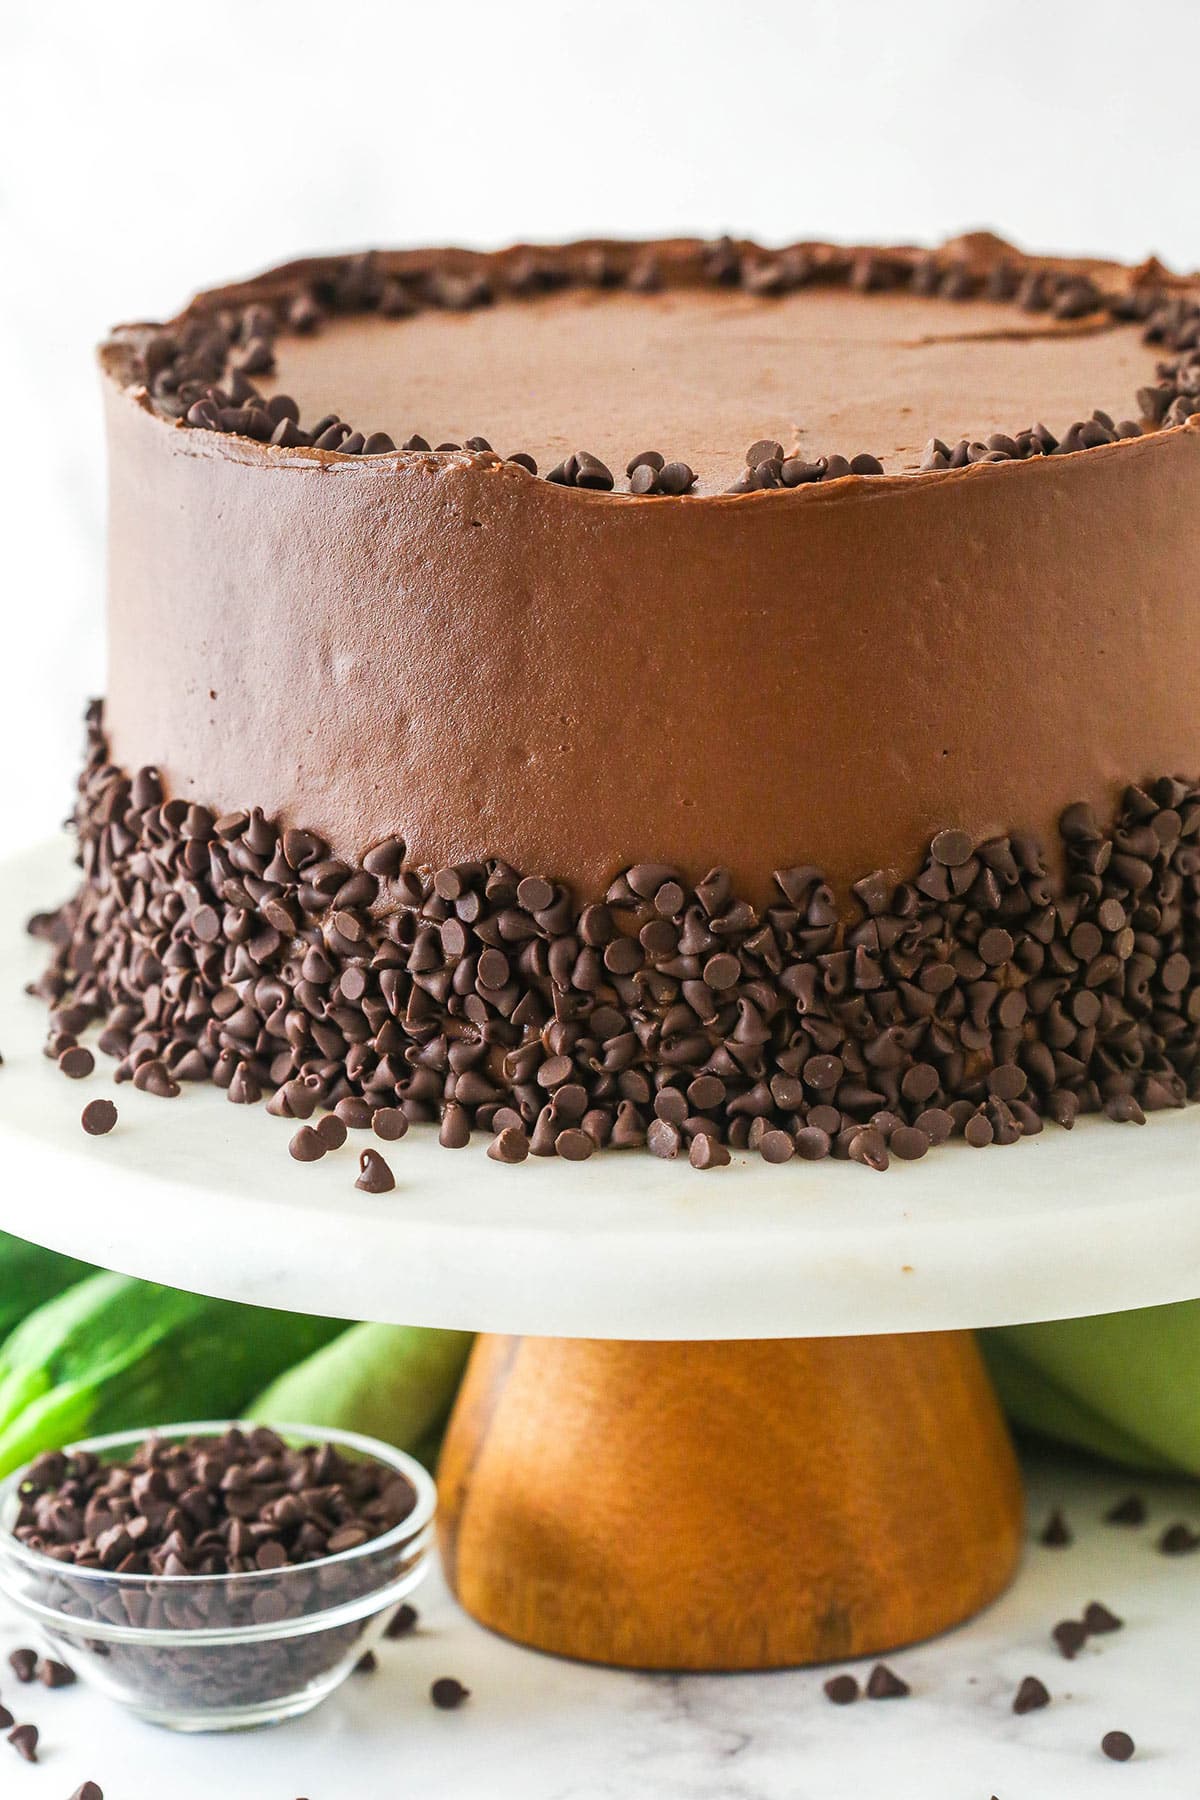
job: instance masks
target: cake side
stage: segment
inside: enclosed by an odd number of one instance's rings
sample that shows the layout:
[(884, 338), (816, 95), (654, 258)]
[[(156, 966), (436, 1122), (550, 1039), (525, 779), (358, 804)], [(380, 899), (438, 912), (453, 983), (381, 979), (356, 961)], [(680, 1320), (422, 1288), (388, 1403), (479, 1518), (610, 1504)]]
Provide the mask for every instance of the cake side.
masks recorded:
[(850, 883), (876, 867), (907, 872), (934, 833), (950, 822), (981, 838), (1019, 827), (1053, 847), (1061, 808), (1081, 798), (1107, 817), (1122, 783), (1150, 772), (1200, 769), (1200, 430), (1189, 427), (1076, 455), (707, 501), (613, 501), (533, 480), (511, 465), (434, 457), (318, 463), (163, 426), (120, 393), (112, 394), (108, 736), (123, 766), (157, 765), (170, 793), (228, 810), (249, 805), (320, 834), (351, 862), (381, 838), (401, 835), (418, 865), (498, 858), (596, 895), (624, 865), (653, 856), (697, 880), (719, 863), (755, 905), (770, 894), (772, 869), (799, 861), (819, 863), (844, 903)]

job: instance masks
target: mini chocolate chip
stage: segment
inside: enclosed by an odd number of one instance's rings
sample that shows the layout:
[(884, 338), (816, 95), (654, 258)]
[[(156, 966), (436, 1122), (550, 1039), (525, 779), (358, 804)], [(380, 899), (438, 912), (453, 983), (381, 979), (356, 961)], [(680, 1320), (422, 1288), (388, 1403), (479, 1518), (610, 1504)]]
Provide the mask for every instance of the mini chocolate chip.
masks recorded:
[(374, 1674), (378, 1668), (378, 1658), (373, 1650), (367, 1650), (358, 1659), (354, 1666), (353, 1673), (358, 1674)]
[(1012, 1711), (1020, 1716), (1043, 1708), (1050, 1703), (1050, 1693), (1042, 1681), (1033, 1675), (1023, 1677), (1012, 1703)]
[(38, 1661), (38, 1656), (35, 1650), (21, 1646), (10, 1653), (8, 1661), (18, 1681), (23, 1684), (31, 1683), (34, 1679)]
[(810, 1123), (796, 1132), (795, 1139), (796, 1151), (801, 1159), (812, 1161), (821, 1160), (830, 1155), (832, 1146), (831, 1138), (827, 1131), (816, 1125)]
[(555, 1140), (555, 1153), (566, 1160), (575, 1161), (587, 1160), (594, 1152), (596, 1147), (594, 1140), (583, 1130), (571, 1127), (559, 1132)]
[(689, 493), (696, 480), (695, 472), (686, 464), (680, 461), (673, 461), (666, 464), (658, 474), (657, 480), (658, 492), (668, 495), (679, 496)]
[(328, 1147), (318, 1130), (303, 1124), (289, 1141), (289, 1153), (295, 1161), (307, 1163), (315, 1162), (325, 1155)]
[(1157, 1547), (1162, 1554), (1174, 1556), (1189, 1554), (1200, 1548), (1200, 1536), (1183, 1522), (1176, 1522), (1167, 1527), (1160, 1536)]
[(1083, 1623), (1089, 1635), (1107, 1634), (1122, 1629), (1124, 1622), (1102, 1603), (1093, 1601), (1085, 1609), (1083, 1616)]
[(867, 1682), (865, 1692), (869, 1699), (885, 1699), (905, 1697), (911, 1693), (909, 1685), (885, 1664), (880, 1663), (873, 1668)]
[(764, 1131), (758, 1142), (758, 1152), (765, 1162), (776, 1165), (782, 1164), (791, 1159), (796, 1152), (796, 1146), (790, 1134), (782, 1129), (770, 1128)]
[(756, 440), (746, 451), (745, 461), (749, 468), (754, 469), (764, 463), (782, 461), (784, 453), (782, 444), (771, 440)]
[(1145, 1500), (1139, 1494), (1131, 1494), (1110, 1508), (1104, 1515), (1105, 1522), (1125, 1526), (1139, 1526), (1146, 1522), (1147, 1510)]
[(47, 1688), (56, 1689), (73, 1685), (77, 1678), (73, 1669), (60, 1661), (48, 1658), (41, 1663), (38, 1673), (40, 1679)]
[(118, 1116), (117, 1109), (113, 1102), (105, 1098), (91, 1100), (83, 1109), (81, 1116), (81, 1124), (84, 1131), (91, 1136), (102, 1136), (111, 1131), (117, 1122)]
[(90, 1049), (81, 1045), (75, 1045), (62, 1051), (57, 1060), (57, 1066), (62, 1073), (72, 1079), (81, 1079), (91, 1075), (95, 1067), (94, 1057)]
[(103, 1791), (97, 1783), (90, 1780), (86, 1780), (74, 1791), (69, 1800), (104, 1800)]
[(689, 1161), (692, 1167), (699, 1170), (706, 1170), (729, 1165), (731, 1160), (729, 1150), (716, 1138), (702, 1131), (692, 1139), (689, 1150)]
[(375, 1150), (368, 1148), (359, 1153), (360, 1173), (355, 1183), (356, 1188), (369, 1194), (382, 1194), (395, 1188), (395, 1180), (392, 1171), (384, 1158)]
[(888, 1139), (888, 1150), (895, 1156), (904, 1161), (918, 1160), (926, 1154), (932, 1142), (926, 1132), (915, 1126), (900, 1124), (893, 1129)]
[(1043, 1546), (1057, 1548), (1069, 1546), (1073, 1541), (1073, 1535), (1061, 1510), (1055, 1507), (1050, 1514), (1039, 1535), (1039, 1541)]
[(1131, 1735), (1118, 1729), (1105, 1733), (1101, 1741), (1101, 1750), (1107, 1758), (1120, 1762), (1130, 1761), (1135, 1752), (1135, 1745)]
[(442, 1710), (455, 1710), (469, 1697), (470, 1690), (453, 1677), (440, 1677), (433, 1682), (430, 1689), (430, 1698), (435, 1707)]
[(823, 1685), (823, 1690), (828, 1700), (836, 1705), (842, 1706), (850, 1704), (858, 1700), (860, 1691), (858, 1682), (854, 1676), (847, 1672), (827, 1679)]
[(390, 1640), (395, 1640), (411, 1634), (418, 1622), (419, 1614), (411, 1604), (404, 1602), (396, 1610), (385, 1628), (384, 1637)]
[(313, 1129), (330, 1152), (344, 1146), (348, 1136), (346, 1125), (334, 1112), (322, 1117)]
[(7, 1742), (29, 1763), (37, 1763), (38, 1728), (30, 1723), (17, 1726), (8, 1736)]
[(1080, 1621), (1072, 1619), (1064, 1619), (1054, 1626), (1051, 1635), (1061, 1654), (1067, 1660), (1072, 1660), (1084, 1645), (1087, 1637), (1086, 1629)]
[(406, 1115), (400, 1108), (392, 1106), (385, 1106), (374, 1109), (371, 1124), (374, 1134), (384, 1141), (393, 1142), (402, 1139), (408, 1131), (409, 1123)]
[[(493, 1160), (508, 1164), (516, 1164), (524, 1161), (529, 1153), (530, 1145), (528, 1135), (522, 1127), (509, 1125), (500, 1130), (489, 1146), (487, 1154)], [(556, 1151), (558, 1139), (555, 1143)]]
[(445, 1148), (457, 1149), (466, 1147), (470, 1140), (470, 1123), (465, 1108), (457, 1102), (447, 1101), (443, 1108), (441, 1125), (439, 1133), (439, 1143)]
[(931, 854), (936, 862), (948, 868), (956, 868), (966, 863), (971, 856), (973, 847), (971, 838), (966, 832), (954, 829), (947, 829), (939, 833), (933, 840), (931, 846)]
[(661, 1158), (670, 1159), (677, 1157), (682, 1146), (682, 1135), (676, 1126), (660, 1118), (654, 1118), (646, 1133), (646, 1144), (651, 1153)]

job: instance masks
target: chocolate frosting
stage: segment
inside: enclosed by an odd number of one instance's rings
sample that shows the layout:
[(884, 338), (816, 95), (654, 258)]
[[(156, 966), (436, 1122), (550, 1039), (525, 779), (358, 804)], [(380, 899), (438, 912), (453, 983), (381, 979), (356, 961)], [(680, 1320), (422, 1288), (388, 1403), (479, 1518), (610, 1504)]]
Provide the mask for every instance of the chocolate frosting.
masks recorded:
[[(643, 499), (554, 486), (486, 453), (392, 454), (355, 459), (186, 428), (154, 415), (131, 358), (146, 329), (128, 328), (103, 351), (111, 460), (109, 743), (118, 763), (158, 765), (169, 792), (226, 808), (250, 805), (319, 833), (349, 861), (386, 836), (403, 836), (413, 860), (434, 865), (491, 857), (600, 893), (618, 867), (651, 855), (697, 878), (722, 863), (748, 899), (765, 899), (775, 867), (817, 862), (841, 891), (874, 867), (906, 873), (930, 836), (951, 823), (979, 839), (1018, 826), (1053, 841), (1062, 806), (1083, 799), (1107, 814), (1122, 783), (1157, 771), (1200, 769), (1200, 420), (1072, 455), (840, 481), (785, 491)], [(1130, 385), (1154, 379), (1154, 357), (1134, 327), (1049, 325), (992, 305), (824, 290), (776, 301), (690, 288), (680, 274), (698, 247), (664, 245), (665, 295), (565, 294), (496, 306), (476, 344), (517, 350), (528, 319), (550, 320), (558, 358), (540, 394), (529, 369), (526, 438), (507, 354), (478, 362), (479, 420), (467, 419), (461, 384), (427, 430), (506, 429), (502, 450), (549, 454), (589, 417), (588, 321), (602, 322), (607, 358), (636, 307), (706, 343), (706, 324), (736, 316), (738, 357), (705, 373), (667, 330), (662, 342), (664, 413), (673, 439), (685, 431), (681, 395), (696, 387), (692, 437), (657, 445), (716, 479), (756, 435), (796, 429), (804, 450), (874, 450), (900, 470), (931, 431), (1020, 427), (1044, 381), (1048, 411), (1133, 404)], [(395, 337), (396, 361), (380, 368), (378, 413), (353, 422), (403, 433), (423, 420), (397, 417), (407, 373), (484, 316), (438, 314), (425, 321), (351, 319), (312, 341), (279, 339), (279, 368), (312, 405), (365, 403), (373, 389), (365, 358)], [(596, 452), (635, 453), (654, 415), (655, 366), (617, 395), (595, 394)], [(327, 265), (314, 262), (199, 299), (200, 310), (273, 301)], [(727, 387), (748, 353), (753, 308), (761, 306), (769, 367), (747, 380), (744, 443), (735, 442)], [(564, 392), (564, 355), (576, 359), (578, 411), (560, 430), (547, 406)], [(896, 342), (924, 338), (911, 393), (896, 380)], [(792, 395), (778, 355), (790, 331), (808, 390)], [(846, 323), (828, 372), (822, 348), (840, 312)], [(996, 239), (970, 239), (963, 253), (995, 262)], [(959, 417), (942, 414), (962, 355)], [(440, 379), (435, 359), (420, 394), (432, 407)], [(342, 355), (349, 401), (335, 392)]]

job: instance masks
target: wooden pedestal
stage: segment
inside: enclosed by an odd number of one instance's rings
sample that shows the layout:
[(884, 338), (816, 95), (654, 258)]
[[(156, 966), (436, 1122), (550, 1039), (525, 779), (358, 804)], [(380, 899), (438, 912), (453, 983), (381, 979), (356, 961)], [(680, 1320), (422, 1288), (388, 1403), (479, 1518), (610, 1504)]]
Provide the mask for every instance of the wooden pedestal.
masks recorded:
[(480, 1337), (445, 1444), (439, 1475), (441, 1548), (448, 1579), (463, 1606), (482, 1624), (525, 1645), (577, 1659), (643, 1669), (761, 1669), (858, 1657), (915, 1642), (964, 1620), (1004, 1590), (1017, 1565), (1023, 1513), (1018, 1473), (1009, 1438), (969, 1333), (748, 1342), (663, 1343)]

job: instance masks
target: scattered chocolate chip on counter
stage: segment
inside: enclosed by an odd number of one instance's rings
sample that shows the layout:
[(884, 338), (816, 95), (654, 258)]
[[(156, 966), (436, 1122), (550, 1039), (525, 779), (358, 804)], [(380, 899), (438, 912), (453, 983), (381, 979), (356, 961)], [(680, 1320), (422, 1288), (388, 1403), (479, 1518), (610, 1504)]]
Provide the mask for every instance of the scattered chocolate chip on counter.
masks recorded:
[(1073, 1619), (1064, 1619), (1054, 1626), (1051, 1635), (1062, 1656), (1067, 1660), (1073, 1660), (1085, 1643), (1088, 1635), (1085, 1627), (1080, 1621)]
[(1049, 1706), (1051, 1697), (1049, 1691), (1039, 1678), (1030, 1675), (1023, 1678), (1012, 1703), (1012, 1711), (1019, 1716)]
[(57, 1066), (64, 1075), (71, 1079), (82, 1079), (91, 1075), (95, 1068), (95, 1059), (91, 1050), (84, 1046), (76, 1044), (63, 1050), (57, 1059)]
[(1059, 1548), (1071, 1546), (1073, 1539), (1073, 1535), (1062, 1512), (1056, 1508), (1052, 1512), (1039, 1535), (1039, 1542), (1045, 1547)]
[(16, 1649), (10, 1654), (8, 1661), (18, 1681), (25, 1685), (34, 1681), (38, 1660), (37, 1652), (31, 1648), (21, 1647)]
[(822, 1686), (827, 1699), (833, 1704), (842, 1706), (851, 1704), (858, 1700), (860, 1691), (857, 1679), (848, 1672), (827, 1679)]
[(1113, 1761), (1124, 1762), (1130, 1760), (1135, 1752), (1135, 1745), (1131, 1736), (1124, 1731), (1114, 1730), (1106, 1733), (1101, 1741), (1101, 1749), (1104, 1755)]
[(0, 1703), (0, 1730), (5, 1731), (14, 1726), (16, 1722), (14, 1716), (7, 1707)]
[(1106, 1511), (1104, 1521), (1110, 1524), (1122, 1526), (1139, 1526), (1145, 1523), (1148, 1515), (1145, 1500), (1139, 1494), (1131, 1494)]
[(430, 1697), (433, 1705), (440, 1710), (454, 1710), (461, 1706), (469, 1697), (470, 1691), (454, 1677), (440, 1677), (431, 1684)]
[(418, 1610), (408, 1602), (403, 1602), (396, 1610), (385, 1629), (384, 1636), (389, 1640), (398, 1640), (411, 1634), (417, 1625), (419, 1618)]
[(104, 1800), (104, 1793), (97, 1782), (86, 1780), (74, 1791), (69, 1800)]
[(876, 1700), (906, 1697), (912, 1693), (909, 1685), (885, 1664), (879, 1663), (872, 1670), (867, 1682), (865, 1690), (867, 1698)]
[(1100, 1635), (1115, 1632), (1123, 1628), (1124, 1621), (1118, 1617), (1102, 1603), (1095, 1601), (1088, 1603), (1083, 1615), (1083, 1623), (1089, 1635)]
[(77, 1678), (73, 1669), (59, 1660), (47, 1658), (39, 1665), (38, 1674), (41, 1681), (47, 1688), (56, 1689), (74, 1685)]
[(374, 1650), (367, 1650), (358, 1660), (354, 1667), (354, 1673), (362, 1675), (374, 1674), (378, 1669), (378, 1659)]
[(1162, 1554), (1173, 1556), (1189, 1554), (1200, 1548), (1200, 1536), (1185, 1523), (1177, 1522), (1168, 1526), (1160, 1536), (1157, 1547)]

